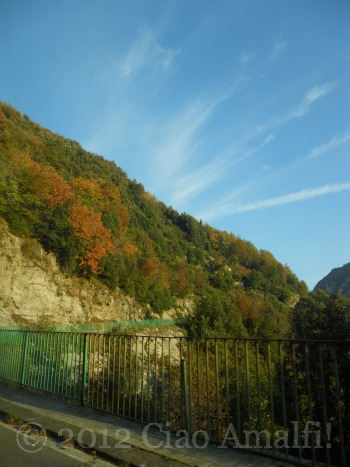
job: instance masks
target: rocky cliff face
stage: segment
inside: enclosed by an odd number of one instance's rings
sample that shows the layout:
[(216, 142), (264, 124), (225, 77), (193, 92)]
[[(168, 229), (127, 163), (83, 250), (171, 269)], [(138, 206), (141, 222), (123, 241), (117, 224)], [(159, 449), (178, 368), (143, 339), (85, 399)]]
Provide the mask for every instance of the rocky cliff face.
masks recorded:
[(122, 321), (143, 319), (144, 314), (140, 307), (131, 299), (118, 290), (112, 293), (102, 285), (82, 279), (66, 277), (58, 268), (55, 258), (52, 254), (47, 254), (35, 240), (18, 238), (11, 234), (5, 221), (0, 218), (0, 326), (17, 325), (36, 323), (42, 320), (52, 323), (81, 323), (111, 321)]

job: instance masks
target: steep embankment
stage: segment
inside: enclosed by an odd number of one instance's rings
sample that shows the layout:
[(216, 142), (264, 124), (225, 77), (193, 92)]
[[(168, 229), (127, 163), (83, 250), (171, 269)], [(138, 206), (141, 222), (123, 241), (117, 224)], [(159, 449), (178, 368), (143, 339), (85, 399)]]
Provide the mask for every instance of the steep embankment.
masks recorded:
[(36, 240), (30, 239), (23, 239), (13, 236), (9, 231), (6, 222), (0, 217), (0, 326), (35, 323), (44, 318), (51, 323), (69, 323), (109, 321), (121, 321), (137, 319), (143, 319), (144, 313), (132, 298), (128, 297), (119, 290), (112, 292), (101, 284), (74, 277), (67, 277), (59, 270), (54, 254), (47, 254)]

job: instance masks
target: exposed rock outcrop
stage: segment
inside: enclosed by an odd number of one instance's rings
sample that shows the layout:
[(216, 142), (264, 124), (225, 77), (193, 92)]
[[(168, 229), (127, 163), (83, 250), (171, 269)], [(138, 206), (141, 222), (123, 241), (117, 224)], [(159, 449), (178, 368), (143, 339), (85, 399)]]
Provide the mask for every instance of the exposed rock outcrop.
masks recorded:
[(24, 239), (16, 237), (10, 233), (6, 222), (0, 218), (0, 326), (17, 325), (35, 323), (42, 318), (51, 323), (81, 323), (111, 321), (122, 321), (143, 319), (144, 314), (141, 308), (132, 298), (128, 297), (119, 290), (112, 292), (99, 283), (78, 278), (65, 276), (58, 267), (54, 255), (46, 253), (37, 241), (30, 239)]

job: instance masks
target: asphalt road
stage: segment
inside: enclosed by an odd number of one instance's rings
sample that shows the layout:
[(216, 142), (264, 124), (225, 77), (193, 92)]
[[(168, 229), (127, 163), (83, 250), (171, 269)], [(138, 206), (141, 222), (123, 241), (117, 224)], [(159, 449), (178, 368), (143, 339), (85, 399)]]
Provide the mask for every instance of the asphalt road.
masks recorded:
[(58, 448), (58, 444), (55, 440), (47, 439), (46, 444), (43, 446), (45, 438), (29, 437), (20, 433), (13, 427), (0, 422), (0, 467), (7, 467), (80, 467), (84, 466), (105, 467), (109, 467), (115, 465), (87, 454), (78, 450), (71, 448), (62, 449)]

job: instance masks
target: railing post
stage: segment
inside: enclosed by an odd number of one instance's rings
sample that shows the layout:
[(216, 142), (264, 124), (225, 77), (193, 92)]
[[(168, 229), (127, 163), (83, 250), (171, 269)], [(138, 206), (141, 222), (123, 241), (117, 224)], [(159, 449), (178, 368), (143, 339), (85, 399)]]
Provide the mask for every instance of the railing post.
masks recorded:
[(84, 406), (86, 401), (86, 392), (87, 372), (87, 366), (88, 348), (87, 350), (88, 344), (87, 335), (85, 332), (83, 339), (83, 360), (82, 377), (81, 398), (81, 405)]
[(25, 331), (23, 347), (22, 358), (20, 376), (20, 386), (21, 388), (24, 386), (26, 371), (26, 363), (27, 357), (28, 341), (29, 331)]
[(189, 435), (192, 433), (191, 418), (190, 410), (189, 395), (187, 378), (186, 369), (186, 362), (184, 358), (182, 358), (181, 361), (181, 378), (182, 390), (184, 397), (185, 416), (186, 420), (186, 429)]

